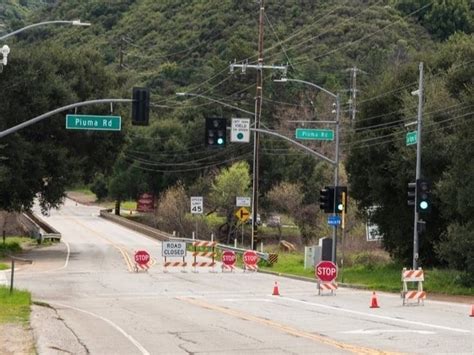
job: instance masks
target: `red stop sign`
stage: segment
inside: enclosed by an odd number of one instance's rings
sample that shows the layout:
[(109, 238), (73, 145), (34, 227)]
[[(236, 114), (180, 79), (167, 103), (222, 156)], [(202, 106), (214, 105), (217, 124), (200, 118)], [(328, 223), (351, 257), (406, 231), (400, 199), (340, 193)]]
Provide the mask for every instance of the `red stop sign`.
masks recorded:
[(235, 252), (227, 250), (222, 253), (222, 263), (228, 266), (234, 266), (236, 262), (236, 257)]
[(244, 264), (253, 266), (256, 265), (259, 259), (259, 258), (256, 252), (252, 250), (248, 250), (244, 252), (243, 256), (243, 260)]
[(321, 281), (326, 282), (330, 282), (336, 279), (337, 275), (337, 268), (335, 264), (333, 262), (329, 261), (321, 261), (316, 265), (315, 270), (315, 277)]
[(135, 252), (134, 259), (136, 263), (140, 265), (144, 265), (148, 263), (150, 260), (150, 256), (148, 252), (144, 250), (139, 250)]

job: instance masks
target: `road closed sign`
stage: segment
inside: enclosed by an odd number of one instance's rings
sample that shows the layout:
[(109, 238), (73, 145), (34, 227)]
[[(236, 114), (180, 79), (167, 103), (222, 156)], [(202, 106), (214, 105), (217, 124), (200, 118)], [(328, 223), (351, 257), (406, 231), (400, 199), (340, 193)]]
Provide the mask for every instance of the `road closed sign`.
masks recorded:
[(329, 261), (322, 261), (316, 265), (315, 268), (315, 276), (319, 281), (324, 282), (331, 282), (335, 280), (337, 276), (337, 268), (335, 264), (333, 262)]
[(162, 256), (165, 257), (185, 257), (186, 255), (186, 242), (180, 241), (163, 241), (162, 246)]

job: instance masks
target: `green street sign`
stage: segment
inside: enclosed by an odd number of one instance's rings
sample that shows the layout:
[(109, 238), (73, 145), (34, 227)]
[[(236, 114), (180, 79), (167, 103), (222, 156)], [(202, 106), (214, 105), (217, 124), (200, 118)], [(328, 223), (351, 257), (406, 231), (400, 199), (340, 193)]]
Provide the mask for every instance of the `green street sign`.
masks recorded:
[(411, 131), (406, 134), (406, 145), (412, 145), (417, 143), (417, 131)]
[(66, 129), (87, 130), (98, 130), (117, 131), (121, 131), (121, 116), (93, 115), (81, 115), (71, 114), (66, 116)]
[(320, 129), (303, 129), (297, 128), (295, 134), (296, 139), (307, 140), (321, 140), (330, 141), (334, 140), (334, 131), (332, 130)]

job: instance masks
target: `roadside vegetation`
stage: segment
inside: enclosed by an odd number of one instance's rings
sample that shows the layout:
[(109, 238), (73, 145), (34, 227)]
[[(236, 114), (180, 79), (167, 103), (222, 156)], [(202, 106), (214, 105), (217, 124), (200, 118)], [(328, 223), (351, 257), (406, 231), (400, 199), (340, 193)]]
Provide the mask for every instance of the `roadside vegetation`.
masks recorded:
[(18, 290), (14, 289), (11, 295), (9, 287), (0, 286), (0, 323), (25, 323), (29, 321), (30, 310), (31, 302), (31, 295), (28, 291)]
[[(362, 252), (348, 256), (346, 262), (347, 266), (338, 268), (338, 282), (357, 286), (373, 290), (392, 292), (400, 292), (402, 288), (401, 277), (401, 273), (403, 265), (393, 262), (388, 259), (383, 260), (378, 253)], [(425, 280), (423, 284), (424, 290), (430, 293), (453, 295), (474, 295), (474, 288), (467, 286), (465, 281), (466, 275), (462, 272), (454, 270), (431, 268), (425, 270)], [(307, 277), (315, 280), (314, 269), (311, 267), (304, 269), (304, 255), (300, 252), (287, 253), (281, 251), (278, 255), (278, 263), (271, 266), (261, 261), (261, 269), (272, 272)]]

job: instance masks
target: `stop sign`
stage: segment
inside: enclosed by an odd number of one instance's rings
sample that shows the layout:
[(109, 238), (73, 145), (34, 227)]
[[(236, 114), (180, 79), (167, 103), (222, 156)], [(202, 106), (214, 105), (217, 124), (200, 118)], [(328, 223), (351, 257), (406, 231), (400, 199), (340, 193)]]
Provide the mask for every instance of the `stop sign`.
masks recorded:
[(222, 253), (222, 263), (225, 265), (230, 266), (234, 266), (236, 262), (236, 257), (235, 252), (227, 250)]
[(148, 252), (144, 250), (139, 250), (135, 252), (134, 259), (136, 263), (140, 265), (144, 265), (148, 263), (150, 260), (150, 256)]
[(335, 264), (333, 262), (329, 261), (321, 261), (316, 265), (315, 270), (315, 275), (318, 280), (325, 282), (330, 282), (336, 279), (337, 275), (337, 268)]
[(254, 266), (257, 264), (259, 258), (256, 252), (252, 250), (248, 250), (244, 252), (243, 256), (243, 260), (244, 264)]

